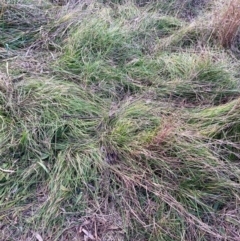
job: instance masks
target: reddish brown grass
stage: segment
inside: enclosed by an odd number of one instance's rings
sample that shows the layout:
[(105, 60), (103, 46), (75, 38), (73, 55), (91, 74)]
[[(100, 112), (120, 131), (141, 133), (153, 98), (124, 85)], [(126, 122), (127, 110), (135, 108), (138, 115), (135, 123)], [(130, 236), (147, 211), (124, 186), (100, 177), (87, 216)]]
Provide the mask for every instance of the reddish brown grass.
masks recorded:
[(221, 17), (217, 17), (216, 32), (221, 45), (225, 48), (230, 48), (238, 31), (238, 29), (240, 25), (240, 0), (231, 0), (227, 7), (220, 16)]

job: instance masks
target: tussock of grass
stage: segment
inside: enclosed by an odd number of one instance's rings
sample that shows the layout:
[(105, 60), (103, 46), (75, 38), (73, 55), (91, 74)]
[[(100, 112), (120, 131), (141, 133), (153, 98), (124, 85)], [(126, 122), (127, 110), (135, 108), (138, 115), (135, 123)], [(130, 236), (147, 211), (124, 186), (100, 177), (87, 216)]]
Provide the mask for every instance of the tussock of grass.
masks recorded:
[[(2, 111), (2, 115), (7, 118), (11, 118), (14, 128), (15, 128), (18, 123), (22, 126), (19, 130), (24, 130), (24, 125), (28, 126), (29, 124), (34, 130), (36, 123), (41, 129), (41, 123), (43, 123), (43, 128), (47, 127), (46, 131), (52, 136), (58, 128), (61, 133), (61, 126), (63, 131), (69, 128), (63, 128), (65, 125), (65, 118), (71, 118), (71, 115), (76, 116), (73, 119), (90, 118), (89, 127), (90, 128), (92, 122), (99, 118), (98, 113), (100, 110), (100, 105), (97, 104), (98, 101), (94, 104), (88, 101), (88, 98), (84, 91), (78, 88), (78, 89), (72, 84), (60, 83), (62, 82), (53, 80), (45, 81), (40, 80), (39, 82), (28, 80), (26, 84), (18, 85), (3, 96)], [(29, 134), (36, 134), (36, 138), (43, 131), (36, 129), (37, 133), (35, 133), (29, 130)], [(47, 137), (49, 142), (55, 137)], [(18, 141), (14, 141), (13, 143), (18, 143)], [(1, 147), (6, 149), (9, 147)], [(47, 142), (46, 145), (42, 145), (47, 147)], [(43, 135), (42, 138), (46, 138)], [(38, 146), (37, 142), (35, 146)], [(34, 149), (28, 149), (31, 151)], [(39, 151), (40, 153), (44, 151)]]
[[(221, 156), (219, 157), (227, 163), (237, 162), (239, 159), (239, 123), (238, 117), (239, 107), (239, 99), (237, 99), (232, 101), (225, 104), (214, 107), (207, 108), (198, 112), (193, 114), (189, 120), (190, 123), (198, 127), (200, 133), (207, 138), (211, 138), (212, 148), (213, 150)], [(233, 168), (232, 171), (235, 175), (230, 175), (232, 180), (239, 180), (239, 173), (238, 168)]]
[(77, 74), (80, 83), (94, 84), (96, 89), (104, 89), (106, 85), (112, 85), (112, 83), (119, 86), (119, 89), (123, 88), (130, 89), (133, 85), (125, 79), (126, 75), (121, 69), (125, 63), (141, 56), (142, 52), (139, 45), (138, 45), (132, 41), (128, 32), (121, 27), (121, 23), (112, 23), (106, 19), (93, 17), (92, 19), (86, 19), (78, 26), (75, 29), (70, 35), (64, 48), (64, 53), (59, 61), (60, 71), (63, 70), (67, 73), (72, 73), (76, 76)]
[(101, 59), (105, 60), (106, 62), (109, 61), (109, 65), (113, 64), (120, 65), (124, 63), (127, 59), (133, 58), (137, 55), (141, 54), (137, 47), (128, 39), (129, 37), (123, 32), (121, 32), (120, 26), (111, 26), (110, 22), (97, 19), (93, 19), (91, 20), (83, 21), (82, 25), (78, 26), (79, 30), (75, 30), (72, 36), (68, 41), (68, 45), (65, 51), (67, 51), (63, 57), (63, 65), (66, 70), (70, 70), (77, 74), (81, 73), (81, 67), (89, 63), (96, 62)]
[(161, 72), (158, 74), (162, 77), (162, 81), (157, 91), (160, 96), (167, 95), (174, 98), (185, 100), (190, 103), (215, 104), (221, 103), (223, 101), (238, 95), (238, 82), (235, 76), (235, 72), (227, 61), (223, 62), (220, 55), (218, 59), (211, 56), (211, 52), (202, 52), (201, 55), (193, 53), (181, 53), (165, 54), (158, 58), (159, 66), (161, 66)]
[[(178, 17), (164, 14), (176, 12), (170, 7), (178, 6), (178, 1), (160, 1), (143, 6), (144, 2), (115, 4), (109, 3), (97, 3), (67, 4), (61, 8), (43, 4), (38, 6), (5, 3), (9, 23), (13, 19), (14, 29), (37, 33), (29, 43), (17, 45), (15, 52), (24, 61), (24, 47), (31, 45), (25, 54), (36, 61), (40, 56), (35, 49), (47, 51), (53, 60), (42, 65), (42, 57), (38, 64), (47, 71), (30, 71), (26, 74), (15, 59), (5, 59), (0, 65), (3, 72), (0, 76), (0, 228), (0, 240), (84, 240), (88, 239), (109, 240), (194, 240), (198, 241), (223, 240), (237, 241), (239, 237), (239, 145), (239, 79), (237, 72), (238, 60), (230, 58), (207, 40), (200, 49), (198, 43), (211, 35), (212, 25), (203, 24), (206, 32), (200, 34), (201, 25), (199, 19), (189, 25)], [(48, 14), (54, 21), (17, 25), (15, 17), (19, 15), (8, 10), (12, 8), (28, 12), (28, 8), (41, 9), (41, 13)], [(156, 4), (165, 4), (165, 8), (160, 14)], [(15, 38), (15, 32), (10, 31), (9, 39)], [(191, 5), (192, 1), (183, 1), (184, 6)], [(42, 48), (42, 44), (49, 48)]]
[(154, 52), (154, 48), (159, 38), (166, 37), (170, 35), (182, 27), (183, 23), (178, 19), (173, 17), (167, 16), (159, 16), (159, 14), (151, 14), (147, 13), (141, 18), (136, 17), (135, 27), (134, 29), (136, 37), (134, 39), (142, 45), (144, 49), (144, 52)]
[(239, 140), (239, 122), (238, 118), (239, 104), (239, 99), (235, 100), (227, 103), (216, 107), (212, 107), (201, 111), (200, 113), (196, 114), (195, 118), (200, 126), (201, 130), (202, 133), (208, 136), (216, 138), (226, 138), (229, 140), (235, 140), (237, 144)]
[(209, 25), (209, 20), (204, 19), (200, 19), (195, 21), (188, 24), (182, 25), (184, 26), (177, 31), (176, 31), (171, 35), (161, 40), (156, 48), (156, 51), (167, 50), (178, 50), (184, 48), (203, 46), (205, 46), (212, 43), (213, 26), (211, 26), (211, 21)]

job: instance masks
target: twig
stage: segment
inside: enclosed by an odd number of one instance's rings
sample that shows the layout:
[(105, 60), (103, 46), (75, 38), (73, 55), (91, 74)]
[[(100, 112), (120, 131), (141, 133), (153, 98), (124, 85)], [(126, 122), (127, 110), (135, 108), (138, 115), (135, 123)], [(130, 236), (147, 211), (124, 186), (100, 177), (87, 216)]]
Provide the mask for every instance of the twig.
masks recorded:
[(16, 171), (5, 169), (0, 168), (0, 171), (7, 173), (14, 173)]

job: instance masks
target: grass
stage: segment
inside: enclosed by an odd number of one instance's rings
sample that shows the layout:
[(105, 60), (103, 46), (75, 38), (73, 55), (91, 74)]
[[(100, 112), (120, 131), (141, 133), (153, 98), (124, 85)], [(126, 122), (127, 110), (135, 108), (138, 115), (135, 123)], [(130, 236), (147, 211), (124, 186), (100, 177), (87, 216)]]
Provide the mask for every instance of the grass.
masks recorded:
[[(219, 5), (213, 1), (208, 9), (204, 1), (199, 5), (191, 1), (178, 2), (154, 1), (147, 4), (143, 1), (131, 2), (97, 1), (59, 6), (43, 1), (5, 1), (0, 3), (0, 45), (0, 157), (0, 240), (129, 240), (134, 241), (157, 240), (194, 240), (199, 241), (226, 240), (237, 241), (239, 237), (239, 177), (240, 173), (239, 158), (239, 62), (231, 48), (225, 51), (216, 30), (219, 23), (213, 16)], [(226, 11), (223, 3), (221, 11)]]
[(223, 8), (223, 12), (217, 21), (216, 30), (219, 40), (220, 43), (223, 47), (228, 48), (232, 46), (230, 45), (233, 45), (235, 37), (236, 37), (238, 30), (239, 23), (240, 19), (240, 13), (238, 9), (239, 0), (231, 0), (228, 5), (227, 3)]
[(6, 1), (1, 1), (0, 5), (1, 9), (0, 32), (1, 30), (0, 46), (5, 48), (10, 51), (10, 50), (14, 50), (28, 46), (35, 40), (40, 37), (38, 36), (41, 31), (41, 26), (46, 25), (49, 21), (49, 17), (47, 11), (42, 10), (40, 6), (33, 6), (27, 2), (23, 2), (16, 4)]
[(226, 62), (225, 63), (226, 56), (219, 55), (218, 57), (209, 51), (201, 51), (201, 55), (194, 53), (183, 52), (164, 55), (162, 55), (158, 61), (163, 64), (161, 74), (162, 79), (163, 77), (162, 85), (158, 92), (160, 95), (165, 94), (175, 99), (175, 98), (186, 101), (190, 103), (194, 103), (198, 102), (202, 104), (209, 104), (213, 105), (221, 103), (226, 99), (233, 98), (238, 95), (238, 80), (234, 76), (234, 71), (229, 71), (232, 65)]

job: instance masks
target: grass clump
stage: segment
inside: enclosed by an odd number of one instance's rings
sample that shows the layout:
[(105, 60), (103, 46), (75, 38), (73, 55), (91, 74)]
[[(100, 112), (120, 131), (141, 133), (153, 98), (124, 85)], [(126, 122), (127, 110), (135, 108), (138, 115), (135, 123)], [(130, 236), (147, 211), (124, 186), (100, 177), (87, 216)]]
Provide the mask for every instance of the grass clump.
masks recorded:
[[(22, 84), (15, 87), (3, 97), (2, 111), (2, 115), (11, 119), (15, 130), (19, 130), (25, 130), (24, 125), (33, 127), (37, 124), (40, 128), (40, 130), (36, 130), (36, 137), (41, 136), (41, 132), (48, 133), (53, 136), (46, 137), (50, 143), (53, 137), (54, 139), (54, 134), (59, 129), (60, 132), (68, 129), (63, 127), (65, 126), (64, 118), (73, 115), (79, 115), (79, 118), (93, 118), (94, 121), (100, 106), (97, 107), (88, 102), (87, 96), (81, 88), (77, 91), (74, 85), (51, 80), (50, 82), (46, 81), (40, 81), (38, 82), (34, 81), (28, 81), (27, 84)], [(39, 124), (44, 123), (43, 127), (48, 129), (42, 131)], [(28, 133), (34, 134), (33, 130), (27, 130)], [(29, 140), (28, 143), (34, 143), (34, 140)], [(39, 150), (38, 153), (46, 153), (42, 150)], [(17, 140), (12, 142), (15, 144), (20, 142)], [(10, 147), (1, 147), (7, 150)], [(15, 127), (19, 123), (21, 127)], [(29, 151), (33, 151), (33, 148), (29, 148)], [(13, 147), (16, 151), (19, 148)], [(48, 145), (43, 145), (41, 146), (45, 147)], [(35, 147), (38, 147), (37, 142)]]
[(214, 60), (210, 52), (203, 52), (200, 56), (197, 54), (184, 52), (186, 53), (179, 53), (165, 54), (159, 57), (158, 61), (159, 61), (161, 68), (160, 77), (161, 75), (162, 80), (159, 84), (159, 89), (156, 91), (161, 95), (167, 95), (167, 96), (179, 99), (184, 100), (190, 103), (213, 104), (217, 104), (238, 95), (238, 82), (235, 76), (235, 70), (230, 71), (228, 62), (224, 63), (219, 55), (219, 60)]
[[(234, 100), (226, 103), (215, 107), (210, 107), (193, 114), (189, 120), (190, 123), (198, 127), (200, 133), (207, 138), (211, 138), (212, 148), (216, 153), (219, 153), (221, 159), (228, 163), (236, 162), (239, 158), (239, 148), (238, 144), (240, 135), (239, 134), (240, 129), (239, 128), (238, 114), (239, 110), (239, 99)], [(238, 168), (236, 169), (233, 168), (232, 171), (236, 175), (231, 175), (231, 179), (238, 180)]]
[(213, 40), (212, 36), (214, 29), (210, 21), (210, 25), (209, 23), (210, 20), (206, 21), (207, 17), (203, 18), (205, 19), (200, 19), (195, 21), (188, 24), (184, 24), (179, 30), (174, 32), (172, 35), (168, 36), (160, 41), (159, 42), (156, 48), (156, 51), (169, 50), (177, 51), (182, 49), (193, 48), (197, 48), (203, 46), (208, 46), (212, 44)]
[[(67, 41), (66, 47), (64, 48), (64, 52), (58, 64), (63, 71), (67, 73), (71, 73), (78, 78), (80, 83), (86, 83), (89, 85), (96, 85), (96, 88), (104, 91), (104, 86), (113, 83), (119, 86), (119, 89), (125, 88), (126, 90), (133, 88), (131, 83), (125, 80), (125, 74), (121, 69), (125, 64), (125, 63), (134, 59), (135, 58), (141, 58), (142, 52), (139, 46), (131, 40), (129, 33), (123, 29), (122, 29), (120, 24), (115, 24), (101, 18), (84, 19), (81, 24), (70, 35)], [(99, 82), (102, 85), (99, 87)]]
[(200, 125), (201, 131), (203, 134), (217, 139), (226, 138), (229, 140), (233, 140), (237, 143), (239, 140), (239, 123), (238, 119), (239, 99), (237, 99), (222, 105), (215, 107), (208, 108), (206, 109), (201, 111), (200, 113), (196, 114), (195, 118), (198, 119), (198, 124)]
[(158, 14), (149, 14), (149, 12), (142, 15), (144, 16), (140, 19), (136, 17), (136, 21), (134, 29), (135, 33), (135, 41), (140, 43), (143, 47), (145, 53), (151, 52), (150, 53), (154, 52), (154, 48), (159, 38), (167, 37), (183, 26), (183, 23), (178, 19), (174, 17), (168, 16), (162, 16)]
[(80, 26), (77, 27), (69, 38), (65, 51), (64, 55), (62, 57), (62, 66), (68, 71), (77, 74), (81, 73), (81, 67), (90, 63), (96, 63), (101, 60), (110, 65), (123, 65), (127, 61), (141, 54), (139, 47), (132, 42), (129, 37), (128, 33), (122, 30), (120, 24), (115, 25), (110, 22), (106, 20), (101, 19), (94, 18), (96, 19), (87, 19), (82, 22)]
[[(87, 152), (86, 147), (91, 148), (92, 146), (85, 136), (93, 134), (94, 129), (99, 121), (99, 114), (104, 115), (100, 107), (100, 103), (89, 100), (89, 96), (82, 90), (74, 85), (52, 80), (41, 80), (37, 82), (33, 80), (28, 80), (27, 83), (22, 83), (14, 87), (10, 92), (5, 94), (4, 100), (1, 106), (1, 147), (0, 152), (4, 160), (1, 164), (2, 170), (15, 170), (3, 177), (1, 181), (3, 198), (13, 189), (15, 190), (13, 196), (7, 200), (1, 200), (3, 213), (3, 217), (7, 217), (10, 213), (3, 210), (13, 207), (12, 212), (19, 212), (14, 208), (22, 205), (22, 211), (29, 208), (27, 204), (30, 198), (32, 204), (31, 207), (35, 210), (32, 215), (27, 215), (25, 225), (28, 219), (37, 221), (42, 216), (38, 216), (45, 210), (49, 210), (49, 217), (54, 218), (59, 211), (56, 202), (54, 191), (58, 197), (58, 188), (54, 186), (53, 191), (49, 185), (48, 187), (49, 177), (54, 177), (54, 173), (59, 174), (59, 168), (63, 168), (67, 171), (68, 163), (65, 168), (65, 162), (61, 162), (61, 152), (67, 152), (71, 145), (71, 149), (82, 148)], [(46, 201), (47, 209), (45, 206), (45, 202), (41, 203), (35, 197), (40, 182), (45, 186), (44, 191), (52, 190), (49, 204), (48, 197)], [(16, 198), (21, 192), (28, 193), (24, 198)], [(41, 223), (43, 230), (51, 223)], [(44, 215), (43, 220), (49, 221), (48, 215)], [(62, 189), (64, 189), (64, 183), (60, 182), (59, 185), (63, 185)], [(19, 229), (16, 235), (21, 234)], [(7, 178), (11, 173), (11, 179)], [(66, 194), (66, 191), (64, 191), (60, 193)], [(74, 143), (75, 148), (70, 143)], [(53, 183), (57, 180), (53, 178)], [(47, 193), (40, 195), (48, 195)]]

